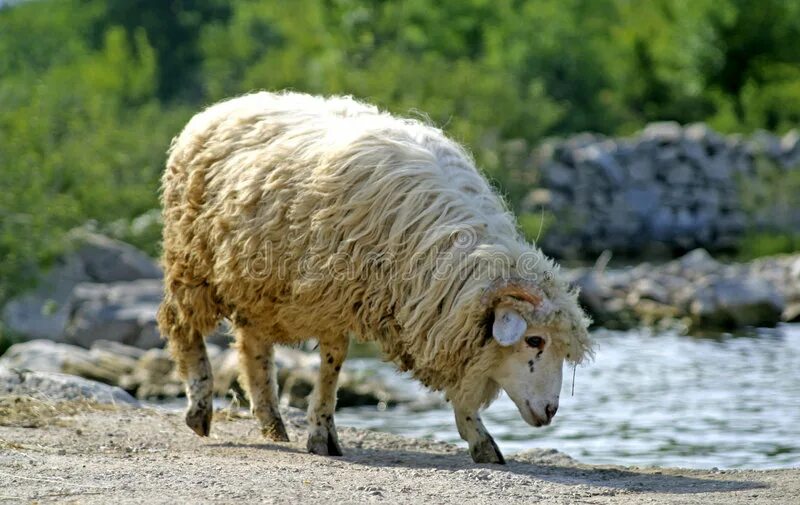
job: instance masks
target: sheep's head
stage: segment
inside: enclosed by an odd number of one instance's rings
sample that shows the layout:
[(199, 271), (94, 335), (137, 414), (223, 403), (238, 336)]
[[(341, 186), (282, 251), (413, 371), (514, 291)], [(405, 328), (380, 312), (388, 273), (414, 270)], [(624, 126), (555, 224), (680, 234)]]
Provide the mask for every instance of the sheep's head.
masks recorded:
[(485, 292), (482, 302), (491, 312), (491, 337), (498, 347), (499, 356), (498, 365), (492, 372), (492, 379), (503, 388), (516, 405), (525, 421), (534, 426), (549, 425), (558, 407), (562, 381), (563, 361), (580, 362), (591, 349), (587, 328), (589, 322), (578, 305), (576, 294), (565, 289), (554, 290), (560, 295), (548, 295), (533, 282), (519, 279), (502, 279), (494, 282)]

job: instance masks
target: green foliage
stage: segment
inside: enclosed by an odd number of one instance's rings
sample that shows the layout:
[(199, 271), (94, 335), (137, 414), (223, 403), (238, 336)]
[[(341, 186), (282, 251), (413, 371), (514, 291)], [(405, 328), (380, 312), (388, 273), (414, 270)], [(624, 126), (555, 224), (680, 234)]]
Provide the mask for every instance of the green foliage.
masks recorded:
[(131, 39), (144, 35), (149, 41), (152, 50), (160, 64), (154, 70), (151, 83), (155, 88), (160, 99), (179, 99), (196, 101), (202, 99), (202, 77), (198, 74), (201, 58), (198, 40), (207, 23), (224, 21), (229, 18), (231, 8), (228, 0), (185, 0), (178, 2), (159, 0), (140, 0), (135, 2), (127, 1), (88, 1), (98, 12), (90, 28), (94, 45), (98, 46), (108, 27), (119, 26)]
[[(156, 254), (157, 221), (138, 231), (131, 220), (158, 206), (158, 181), (169, 142), (193, 112), (214, 101), (256, 89), (293, 89), (313, 93), (346, 93), (375, 102), (388, 110), (407, 115), (424, 111), (429, 120), (469, 146), (481, 166), (516, 208), (531, 183), (523, 156), (506, 156), (499, 147), (516, 138), (530, 147), (545, 137), (589, 130), (612, 134), (628, 133), (650, 120), (707, 121), (724, 131), (787, 130), (800, 122), (800, 3), (777, 0), (655, 0), (646, 4), (624, 0), (408, 0), (400, 3), (371, 0), (298, 0), (294, 2), (243, 0), (109, 2), (102, 0), (37, 0), (0, 6), (0, 301), (32, 284), (39, 268), (63, 248), (64, 231), (90, 220)], [(528, 234), (538, 233), (538, 216), (522, 216), (522, 226)]]
[(4, 105), (0, 113), (0, 188), (11, 188), (0, 193), (0, 301), (34, 282), (39, 267), (63, 249), (65, 231), (92, 218), (102, 222), (138, 214), (157, 206), (157, 190), (164, 153), (171, 137), (189, 115), (188, 109), (165, 108), (154, 97), (157, 60), (144, 32), (138, 29), (129, 40), (122, 28), (111, 26), (104, 32), (102, 46), (91, 49), (81, 33), (80, 26), (65, 31), (63, 23), (90, 23), (90, 15), (73, 15), (64, 3), (56, 2), (53, 15), (41, 17), (41, 3), (27, 3), (0, 12), (0, 22), (5, 29), (0, 30), (0, 47), (15, 55), (21, 55), (24, 47), (35, 47), (40, 43), (55, 49), (61, 41), (63, 48), (52, 53), (49, 63), (44, 55), (36, 55), (35, 68), (26, 67), (24, 56), (14, 56), (5, 62), (9, 71), (0, 78), (0, 100)]
[(524, 213), (519, 214), (518, 219), (519, 225), (524, 235), (530, 240), (535, 242), (546, 233), (548, 229), (554, 224), (554, 219), (552, 215), (544, 212), (540, 214)]
[(758, 257), (788, 253), (794, 253), (800, 251), (800, 234), (795, 234), (775, 232), (752, 231), (746, 234), (741, 240), (739, 245), (738, 258), (741, 261), (748, 261)]
[(2, 355), (13, 345), (22, 341), (21, 337), (13, 336), (5, 329), (1, 320), (0, 322), (0, 355)]

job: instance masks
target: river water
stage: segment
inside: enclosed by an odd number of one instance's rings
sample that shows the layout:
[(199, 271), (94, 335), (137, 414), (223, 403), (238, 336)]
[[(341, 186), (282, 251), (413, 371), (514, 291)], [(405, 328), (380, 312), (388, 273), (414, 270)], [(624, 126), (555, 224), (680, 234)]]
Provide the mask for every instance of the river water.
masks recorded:
[[(753, 331), (750, 335), (701, 338), (667, 333), (655, 334), (640, 330), (627, 332), (600, 330), (594, 333), (598, 346), (595, 361), (577, 368), (574, 396), (570, 395), (573, 368), (564, 368), (564, 383), (559, 410), (551, 426), (536, 429), (524, 423), (513, 403), (504, 395), (481, 416), (506, 455), (530, 448), (555, 448), (585, 463), (669, 466), (699, 468), (774, 468), (800, 465), (800, 325), (785, 325), (777, 329)], [(393, 409), (349, 408), (337, 411), (337, 424), (390, 432), (415, 437), (425, 437), (465, 445), (458, 436), (451, 411), (446, 404), (422, 411), (402, 406)], [(348, 360), (346, 367), (376, 370), (380, 375), (391, 376), (399, 387), (422, 391), (416, 383), (393, 372), (391, 366), (370, 359)]]

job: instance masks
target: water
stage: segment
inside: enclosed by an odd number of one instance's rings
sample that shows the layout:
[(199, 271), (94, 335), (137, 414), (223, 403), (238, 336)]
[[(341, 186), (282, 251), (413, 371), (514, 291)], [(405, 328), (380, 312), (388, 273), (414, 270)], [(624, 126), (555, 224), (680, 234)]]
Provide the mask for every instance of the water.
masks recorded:
[[(504, 395), (481, 416), (503, 451), (508, 454), (534, 447), (555, 448), (585, 463), (669, 466), (700, 468), (774, 468), (800, 465), (800, 325), (786, 325), (774, 330), (760, 330), (749, 336), (723, 336), (712, 339), (637, 331), (627, 332), (598, 331), (594, 334), (599, 346), (595, 362), (578, 367), (574, 397), (570, 396), (572, 369), (566, 367), (559, 411), (551, 426), (537, 429), (525, 424), (513, 403)], [(381, 411), (374, 408), (349, 408), (337, 412), (337, 424), (441, 440), (467, 446), (459, 437), (448, 405), (421, 412), (402, 407)], [(390, 374), (391, 366), (370, 360), (356, 360), (347, 367), (377, 367), (380, 374)], [(418, 388), (412, 381), (393, 374), (403, 387)]]

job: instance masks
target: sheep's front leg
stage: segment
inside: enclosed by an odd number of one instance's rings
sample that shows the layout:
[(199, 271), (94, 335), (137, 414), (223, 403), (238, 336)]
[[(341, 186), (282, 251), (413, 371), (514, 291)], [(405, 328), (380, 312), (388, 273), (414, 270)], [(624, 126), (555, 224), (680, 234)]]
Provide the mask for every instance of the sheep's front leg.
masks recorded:
[(242, 372), (243, 383), (250, 399), (252, 414), (256, 417), (260, 424), (263, 436), (274, 441), (285, 442), (290, 441), (278, 408), (278, 388), (274, 358), (274, 347), (271, 341), (259, 331), (255, 331), (248, 328), (241, 327), (236, 330), (237, 345)]
[(321, 359), (318, 382), (310, 398), (308, 414), (309, 432), (307, 446), (309, 452), (320, 455), (341, 456), (342, 452), (338, 440), (333, 417), (336, 403), (336, 395), (338, 376), (347, 351), (347, 338), (336, 341), (320, 342), (320, 349)]
[(454, 408), (457, 428), (462, 439), (468, 442), (470, 455), (475, 463), (488, 463), (505, 464), (504, 458), (497, 445), (483, 424), (477, 412)]

